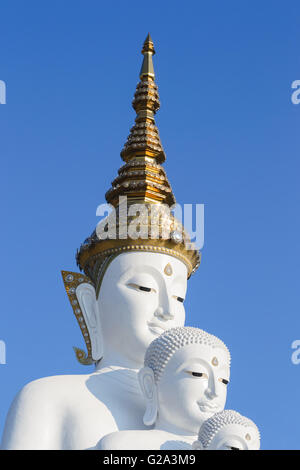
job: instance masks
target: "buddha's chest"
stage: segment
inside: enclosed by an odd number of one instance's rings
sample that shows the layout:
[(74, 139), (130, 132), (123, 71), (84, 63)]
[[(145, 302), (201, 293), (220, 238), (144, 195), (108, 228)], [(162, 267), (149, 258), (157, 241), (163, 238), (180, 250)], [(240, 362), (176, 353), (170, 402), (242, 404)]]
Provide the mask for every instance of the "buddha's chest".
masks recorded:
[(94, 447), (103, 436), (115, 431), (129, 429), (145, 429), (142, 419), (145, 408), (142, 397), (134, 395), (117, 393), (111, 389), (109, 394), (103, 390), (95, 395), (88, 392), (76, 395), (76, 402), (71, 407), (68, 405), (63, 421), (60, 425), (63, 430), (61, 437), (61, 447), (69, 449), (88, 449)]

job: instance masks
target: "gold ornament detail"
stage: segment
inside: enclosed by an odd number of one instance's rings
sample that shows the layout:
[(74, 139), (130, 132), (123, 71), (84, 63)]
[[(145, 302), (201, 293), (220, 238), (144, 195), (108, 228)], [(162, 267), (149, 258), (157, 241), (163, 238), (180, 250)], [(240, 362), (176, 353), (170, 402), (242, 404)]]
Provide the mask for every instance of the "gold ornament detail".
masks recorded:
[(165, 266), (164, 271), (164, 272), (167, 276), (171, 276), (173, 273), (172, 267), (170, 263), (169, 263)]
[(73, 346), (77, 359), (81, 364), (86, 365), (90, 365), (95, 362), (92, 358), (91, 342), (89, 332), (83, 315), (76, 295), (76, 289), (80, 284), (84, 283), (88, 283), (93, 285), (92, 281), (86, 276), (80, 273), (71, 272), (67, 271), (61, 271), (62, 276), (65, 288), (72, 308), (82, 333), (87, 349), (87, 353), (81, 349)]
[(245, 437), (246, 440), (251, 440), (251, 438), (250, 434), (247, 433)]
[(213, 366), (218, 366), (219, 365), (219, 361), (218, 361), (217, 357), (213, 357), (212, 361), (211, 362)]

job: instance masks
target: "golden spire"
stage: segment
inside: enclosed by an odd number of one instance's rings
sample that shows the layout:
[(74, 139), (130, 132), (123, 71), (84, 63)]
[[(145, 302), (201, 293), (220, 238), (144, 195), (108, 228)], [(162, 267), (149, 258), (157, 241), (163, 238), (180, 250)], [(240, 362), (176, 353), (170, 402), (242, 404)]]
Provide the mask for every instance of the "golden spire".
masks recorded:
[(136, 113), (135, 125), (131, 129), (127, 140), (121, 152), (121, 157), (127, 163), (119, 169), (119, 175), (112, 183), (112, 187), (106, 194), (106, 200), (114, 206), (118, 205), (119, 196), (128, 196), (128, 203), (135, 202), (164, 203), (170, 206), (176, 202), (164, 170), (160, 164), (164, 162), (166, 157), (162, 147), (158, 130), (155, 123), (154, 116), (160, 106), (159, 97), (156, 85), (154, 81), (155, 76), (153, 66), (152, 57), (155, 53), (153, 42), (149, 33), (143, 45), (142, 53), (144, 57), (140, 73), (140, 81), (137, 86), (132, 105)]
[(152, 57), (155, 53), (154, 46), (152, 39), (149, 33), (145, 41), (143, 46), (142, 53), (144, 55), (144, 59), (142, 65), (140, 73), (140, 77), (141, 79), (144, 75), (149, 76), (153, 78), (154, 81), (155, 77), (155, 76), (153, 64)]

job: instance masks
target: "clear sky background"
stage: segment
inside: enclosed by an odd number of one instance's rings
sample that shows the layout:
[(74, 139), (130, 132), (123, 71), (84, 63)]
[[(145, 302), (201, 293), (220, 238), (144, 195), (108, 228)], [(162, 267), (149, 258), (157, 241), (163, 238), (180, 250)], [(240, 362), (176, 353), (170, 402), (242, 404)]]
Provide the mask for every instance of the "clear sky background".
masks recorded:
[(300, 250), (299, 195), (300, 106), (291, 103), (291, 83), (300, 77), (300, 6), (298, 1), (151, 1), (20, 1), (1, 1), (0, 60), (0, 78), (7, 84), (7, 105), (0, 105), (1, 205), (1, 307), (0, 338), (7, 343), (7, 365), (0, 365), (0, 435), (11, 400), (24, 384), (42, 376), (86, 373), (88, 369), (76, 362), (72, 347), (84, 345), (64, 289), (59, 270), (77, 270), (74, 255), (77, 247), (92, 231), (98, 221), (96, 210), (122, 162), (119, 155), (135, 116), (131, 106), (142, 58), (140, 50), (149, 30), (157, 51), (154, 62), (162, 107), (156, 120), (167, 156), (165, 167), (178, 203), (205, 203), (205, 240), (201, 267), (189, 282), (186, 304), (187, 324), (200, 327), (222, 338), (232, 353), (232, 374), (227, 405), (254, 419), (261, 431), (263, 449), (300, 448), (299, 431), (300, 365), (293, 365), (291, 343), (300, 338), (299, 299)]

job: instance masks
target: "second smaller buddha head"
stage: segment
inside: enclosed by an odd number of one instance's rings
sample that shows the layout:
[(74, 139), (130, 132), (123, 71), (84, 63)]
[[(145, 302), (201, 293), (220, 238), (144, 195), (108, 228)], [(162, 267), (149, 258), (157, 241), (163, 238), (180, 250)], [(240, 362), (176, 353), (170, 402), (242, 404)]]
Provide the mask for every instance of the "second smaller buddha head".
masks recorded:
[(257, 427), (253, 421), (232, 410), (224, 410), (224, 411), (217, 413), (202, 424), (199, 433), (198, 440), (193, 443), (193, 448), (199, 450), (259, 450), (260, 446), (260, 434)]
[(171, 428), (179, 428), (193, 434), (197, 434), (199, 429), (203, 422), (214, 414), (223, 410), (225, 405), (230, 371), (230, 354), (224, 343), (218, 338), (198, 328), (186, 327), (177, 327), (166, 331), (151, 343), (146, 352), (144, 366), (139, 373), (139, 382), (147, 404), (144, 420), (144, 425), (151, 425), (156, 422), (163, 423)]

